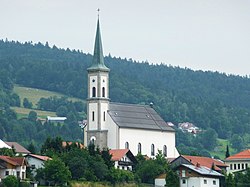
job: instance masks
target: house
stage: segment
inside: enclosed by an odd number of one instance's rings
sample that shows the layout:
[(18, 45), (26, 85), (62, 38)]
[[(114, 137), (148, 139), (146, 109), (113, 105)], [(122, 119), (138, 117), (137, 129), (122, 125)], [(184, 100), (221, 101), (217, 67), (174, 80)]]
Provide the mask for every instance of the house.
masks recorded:
[(16, 153), (16, 155), (20, 155), (24, 156), (31, 153), (29, 152), (31, 151), (29, 151), (25, 148), (16, 142), (3, 142), (12, 148), (14, 148), (14, 149)]
[(25, 156), (25, 158), (28, 164), (31, 169), (31, 171), (34, 177), (36, 174), (36, 170), (40, 168), (43, 168), (44, 166), (44, 162), (48, 160), (51, 160), (51, 158), (47, 156), (38, 155), (34, 154), (29, 154)]
[(109, 73), (110, 69), (104, 64), (104, 61), (99, 22), (98, 18), (93, 60), (91, 66), (87, 69), (88, 73), (88, 87), (87, 110), (87, 128), (85, 128), (85, 147), (90, 143), (93, 143), (101, 149), (103, 148), (118, 149), (129, 149), (135, 156), (139, 153), (143, 155), (147, 155), (154, 158), (158, 151), (161, 150), (165, 157), (170, 157), (175, 158), (179, 156), (179, 154), (175, 146), (175, 130), (165, 122), (155, 110), (154, 111), (153, 105), (142, 105), (110, 102), (109, 93), (110, 93), (109, 86)]
[(84, 144), (83, 144), (79, 142), (71, 142), (63, 141), (62, 143), (62, 147), (65, 148), (68, 146), (71, 146), (72, 144), (82, 149), (85, 147)]
[(115, 168), (119, 169), (128, 170), (132, 171), (134, 166), (137, 162), (136, 158), (134, 156), (130, 150), (128, 149), (114, 149), (109, 151), (110, 155), (112, 155), (112, 156), (111, 160), (115, 162)]
[(207, 167), (199, 165), (200, 164), (194, 165), (186, 164), (182, 164), (175, 168), (179, 176), (180, 180), (180, 187), (195, 187), (193, 186), (202, 187), (218, 187), (220, 186), (220, 182), (224, 177), (224, 175)]
[(173, 168), (177, 167), (182, 164), (187, 164), (196, 166), (198, 164), (205, 167), (209, 168), (213, 168), (213, 170), (218, 171), (216, 172), (223, 173), (221, 172), (226, 171), (226, 169), (228, 166), (221, 161), (217, 159), (206, 157), (194, 156), (184, 155), (180, 155), (178, 158), (174, 159), (171, 163), (171, 165)]
[(191, 123), (187, 122), (183, 123), (179, 123), (178, 126), (179, 129), (183, 131), (181, 132), (186, 132), (194, 134), (196, 134), (202, 131), (198, 128), (198, 127)]
[(226, 163), (229, 167), (227, 169), (227, 174), (232, 173), (243, 170), (250, 167), (250, 149), (248, 149), (231, 156), (225, 159), (225, 165)]
[(68, 118), (64, 117), (53, 117), (47, 116), (46, 120), (47, 122), (51, 122), (54, 123), (52, 122), (57, 123), (64, 123), (64, 121)]
[(0, 178), (2, 179), (8, 176), (9, 175), (13, 175), (17, 177), (17, 178), (24, 179), (26, 178), (26, 172), (27, 162), (26, 162), (24, 157), (14, 157), (4, 156), (0, 156)]

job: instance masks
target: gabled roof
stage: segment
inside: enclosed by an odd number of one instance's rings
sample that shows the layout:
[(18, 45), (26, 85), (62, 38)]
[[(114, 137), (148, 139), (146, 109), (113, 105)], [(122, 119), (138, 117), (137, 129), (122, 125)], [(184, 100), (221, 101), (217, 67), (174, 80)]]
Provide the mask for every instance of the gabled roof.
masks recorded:
[(129, 149), (111, 149), (113, 150), (109, 150), (109, 154), (113, 156), (112, 157), (111, 160), (116, 161), (120, 161), (122, 158), (123, 157), (126, 155), (131, 161), (131, 162), (136, 163), (137, 161), (133, 154), (132, 153)]
[(25, 158), (23, 157), (9, 157), (10, 161), (11, 159), (12, 161), (17, 163), (17, 164), (21, 166), (25, 164), (26, 164)]
[(246, 159), (250, 159), (250, 149), (246, 149), (248, 150), (245, 150), (241, 152), (231, 156), (225, 159), (228, 161), (229, 160)]
[(183, 166), (201, 175), (209, 176), (224, 177), (224, 175), (222, 175), (222, 174), (207, 167), (203, 166), (198, 167), (193, 165), (183, 164), (179, 166)]
[(153, 108), (147, 105), (126, 104), (122, 103), (110, 103), (110, 107), (108, 112), (111, 117), (116, 124), (120, 127), (125, 128), (129, 128), (146, 129), (150, 130), (169, 131), (174, 131), (174, 129), (167, 124), (157, 113)]
[(111, 149), (113, 150), (109, 150), (109, 152), (112, 156), (112, 160), (115, 161), (119, 161), (122, 157), (126, 155), (126, 153), (130, 150), (128, 149)]
[(14, 148), (17, 154), (18, 153), (28, 154), (31, 152), (29, 151), (25, 148), (16, 142), (5, 142), (8, 146), (13, 147), (14, 147)]
[(38, 155), (34, 154), (28, 154), (30, 155), (26, 155), (26, 157), (32, 157), (38, 159), (42, 161), (52, 160), (53, 159), (47, 156)]
[(0, 156), (0, 160), (1, 160), (5, 162), (14, 166), (19, 166), (23, 164), (19, 164), (16, 160), (12, 160), (11, 157), (7, 156)]
[(214, 169), (217, 171), (221, 171), (221, 168), (219, 167), (227, 167), (227, 165), (223, 163), (223, 162), (216, 159), (211, 158), (207, 157), (194, 156), (184, 155), (180, 155), (192, 164), (194, 165), (201, 164), (199, 165), (204, 166), (208, 168), (212, 168), (213, 163), (214, 165)]

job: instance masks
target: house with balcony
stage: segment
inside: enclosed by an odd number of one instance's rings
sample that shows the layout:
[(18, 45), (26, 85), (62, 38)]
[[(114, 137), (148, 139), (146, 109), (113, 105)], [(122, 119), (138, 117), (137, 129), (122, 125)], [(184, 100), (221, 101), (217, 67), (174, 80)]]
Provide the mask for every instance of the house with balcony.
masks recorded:
[(110, 155), (112, 155), (112, 156), (111, 160), (114, 161), (115, 165), (114, 164), (115, 168), (119, 169), (132, 171), (134, 166), (137, 162), (136, 158), (134, 156), (130, 150), (128, 149), (114, 149), (109, 151)]

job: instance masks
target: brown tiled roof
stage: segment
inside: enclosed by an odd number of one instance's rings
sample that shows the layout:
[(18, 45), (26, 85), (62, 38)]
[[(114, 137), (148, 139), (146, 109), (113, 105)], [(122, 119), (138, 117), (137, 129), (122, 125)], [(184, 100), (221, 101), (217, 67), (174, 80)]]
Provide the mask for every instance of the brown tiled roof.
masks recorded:
[(47, 156), (38, 155), (32, 154), (30, 154), (26, 156), (29, 156), (39, 159), (43, 161), (51, 160), (53, 159)]
[(213, 163), (214, 165), (214, 169), (217, 171), (221, 171), (221, 168), (219, 167), (226, 167), (228, 166), (221, 161), (211, 158), (207, 157), (193, 156), (186, 155), (182, 155), (186, 160), (190, 162), (194, 165), (197, 165), (197, 163), (208, 168), (212, 168)]
[(4, 160), (3, 161), (8, 163), (14, 166), (19, 166), (20, 164), (15, 161), (10, 158), (12, 157), (6, 156), (0, 156), (0, 160)]
[(64, 141), (63, 143), (62, 141), (62, 146), (65, 147), (68, 145), (66, 144), (71, 145), (73, 143), (75, 143), (78, 147), (79, 145), (81, 149), (85, 147), (84, 144), (77, 142), (68, 142)]
[(128, 149), (112, 149), (114, 150), (109, 150), (109, 152), (112, 156), (112, 160), (115, 161), (119, 161), (125, 154), (126, 156), (126, 153), (130, 150)]
[(15, 147), (14, 148), (16, 152), (17, 153), (21, 153), (28, 154), (31, 152), (29, 151), (25, 148), (16, 142), (4, 142), (11, 147)]
[(250, 159), (250, 149), (246, 149), (248, 150), (245, 150), (241, 152), (231, 156), (225, 159), (227, 160), (242, 159)]
[(19, 165), (21, 166), (25, 164), (25, 158), (23, 157), (9, 157), (9, 159), (13, 161), (14, 162), (15, 162)]

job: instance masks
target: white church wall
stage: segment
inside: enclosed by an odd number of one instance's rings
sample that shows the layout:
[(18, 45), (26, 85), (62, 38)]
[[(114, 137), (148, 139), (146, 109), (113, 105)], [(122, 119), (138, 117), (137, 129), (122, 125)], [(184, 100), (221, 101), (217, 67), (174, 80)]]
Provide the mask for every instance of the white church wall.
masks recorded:
[[(100, 113), (101, 117), (101, 125), (102, 123), (101, 129), (103, 130), (107, 130), (108, 129), (107, 125), (108, 123), (107, 122), (108, 118), (107, 120), (108, 113), (107, 115), (108, 107), (108, 103), (102, 103), (101, 106), (101, 115)], [(105, 113), (105, 118), (104, 115), (104, 111)]]
[(118, 146), (118, 127), (111, 118), (110, 115), (107, 115), (108, 133), (108, 148), (112, 149), (116, 149), (120, 148)]
[(134, 155), (138, 155), (138, 143), (141, 143), (141, 153), (150, 157), (151, 157), (151, 145), (154, 144), (155, 150), (155, 156), (159, 150), (163, 151), (163, 146), (166, 145), (167, 147), (167, 157), (171, 158), (175, 158), (179, 156), (178, 152), (176, 152), (175, 145), (175, 132), (161, 131), (157, 131), (141, 129), (120, 128), (120, 139), (119, 146), (120, 150), (125, 148), (125, 143), (128, 142), (129, 144), (129, 148)]
[[(89, 114), (88, 119), (88, 129), (91, 130), (97, 130), (97, 121), (96, 123), (97, 117), (97, 103), (89, 103), (88, 110), (89, 110), (88, 114), (89, 112), (88, 116)], [(92, 112), (94, 112), (94, 122), (92, 119), (92, 114), (93, 116)]]

